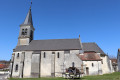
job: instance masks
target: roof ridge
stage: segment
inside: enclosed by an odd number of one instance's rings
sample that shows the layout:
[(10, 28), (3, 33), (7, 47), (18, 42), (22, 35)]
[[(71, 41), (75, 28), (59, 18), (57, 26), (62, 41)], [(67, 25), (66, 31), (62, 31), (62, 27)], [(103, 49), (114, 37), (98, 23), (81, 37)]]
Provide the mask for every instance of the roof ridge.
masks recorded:
[(96, 42), (82, 42), (85, 43), (95, 43), (96, 45)]
[[(70, 39), (40, 39), (43, 40), (75, 40), (76, 39), (77, 40), (79, 38), (72, 38)], [(32, 40), (35, 41), (41, 41), (39, 40)]]

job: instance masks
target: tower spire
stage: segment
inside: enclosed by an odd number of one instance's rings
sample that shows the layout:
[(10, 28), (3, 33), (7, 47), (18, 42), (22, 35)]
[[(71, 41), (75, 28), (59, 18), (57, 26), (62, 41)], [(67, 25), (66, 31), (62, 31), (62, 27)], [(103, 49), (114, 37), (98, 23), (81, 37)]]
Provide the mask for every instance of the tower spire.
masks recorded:
[(31, 8), (32, 4), (32, 0), (31, 1), (31, 2), (29, 10), (26, 17), (24, 21), (21, 25), (33, 25), (32, 17)]

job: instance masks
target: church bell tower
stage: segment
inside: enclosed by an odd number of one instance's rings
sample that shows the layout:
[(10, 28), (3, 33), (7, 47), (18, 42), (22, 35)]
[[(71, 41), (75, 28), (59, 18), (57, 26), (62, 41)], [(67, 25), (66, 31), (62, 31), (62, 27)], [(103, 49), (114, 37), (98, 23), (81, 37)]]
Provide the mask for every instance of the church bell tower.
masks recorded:
[(20, 26), (20, 30), (18, 39), (18, 43), (17, 46), (25, 45), (29, 45), (29, 43), (33, 40), (34, 30), (35, 30), (33, 26), (32, 18), (31, 7), (30, 8), (24, 21)]

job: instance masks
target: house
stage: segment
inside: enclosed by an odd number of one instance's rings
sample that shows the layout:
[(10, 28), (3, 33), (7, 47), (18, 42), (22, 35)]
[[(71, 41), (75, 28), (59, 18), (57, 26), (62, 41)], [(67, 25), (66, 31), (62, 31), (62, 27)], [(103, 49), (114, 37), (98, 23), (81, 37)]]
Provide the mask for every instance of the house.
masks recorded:
[(10, 61), (1, 60), (0, 63), (0, 68), (1, 70), (5, 69), (9, 69)]
[(117, 72), (118, 70), (118, 68), (117, 59), (113, 58), (114, 59), (111, 59), (112, 64), (112, 68), (113, 72)]
[[(101, 71), (100, 69), (98, 75), (99, 74), (102, 74), (111, 73), (111, 62), (109, 56), (108, 58), (108, 54), (107, 56), (100, 47), (95, 43), (83, 43), (83, 49), (85, 53), (93, 53), (91, 54), (95, 53), (99, 56), (101, 60), (101, 65), (100, 62), (98, 67), (100, 67), (98, 68), (103, 70)], [(98, 59), (99, 61), (99, 58)], [(101, 67), (102, 67), (103, 68), (101, 68)], [(96, 68), (96, 70), (97, 70), (97, 69)]]
[(102, 74), (102, 68), (100, 56), (95, 52), (85, 52), (84, 54), (80, 54), (78, 55), (83, 62), (83, 65), (85, 65), (84, 71), (85, 73), (85, 75), (98, 75)]
[(0, 69), (4, 69), (5, 67), (5, 65), (4, 64), (0, 64)]

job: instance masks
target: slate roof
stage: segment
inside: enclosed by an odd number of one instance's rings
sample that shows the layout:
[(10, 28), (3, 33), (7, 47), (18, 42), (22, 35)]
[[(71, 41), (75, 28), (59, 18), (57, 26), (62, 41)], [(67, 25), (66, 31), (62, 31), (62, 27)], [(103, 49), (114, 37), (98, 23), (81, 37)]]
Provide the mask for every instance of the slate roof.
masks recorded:
[[(79, 39), (52, 39), (48, 40), (32, 40), (29, 45), (22, 46), (18, 46), (13, 50), (16, 51), (38, 51), (36, 50), (40, 51), (44, 51), (42, 50), (46, 51), (45, 50), (47, 51), (52, 50), (81, 50), (82, 49), (80, 43)], [(84, 52), (91, 52), (89, 51), (94, 52), (95, 52), (103, 54), (105, 54), (101, 49), (96, 43), (82, 43)]]
[(86, 61), (97, 61), (101, 60), (99, 55), (96, 53), (92, 53), (94, 52), (90, 53), (85, 53), (82, 55), (78, 54), (78, 56), (81, 60)]
[(33, 25), (32, 17), (31, 8), (30, 6), (30, 8), (24, 21), (21, 25)]
[(95, 43), (82, 43), (83, 47), (83, 50), (86, 52), (90, 51), (94, 51), (98, 53), (105, 54), (99, 46)]
[(80, 43), (79, 39), (52, 39), (48, 40), (35, 40), (31, 41), (29, 45), (23, 46), (18, 46), (13, 50), (18, 51), (31, 50), (31, 51), (34, 50), (78, 50), (82, 49), (80, 45)]

